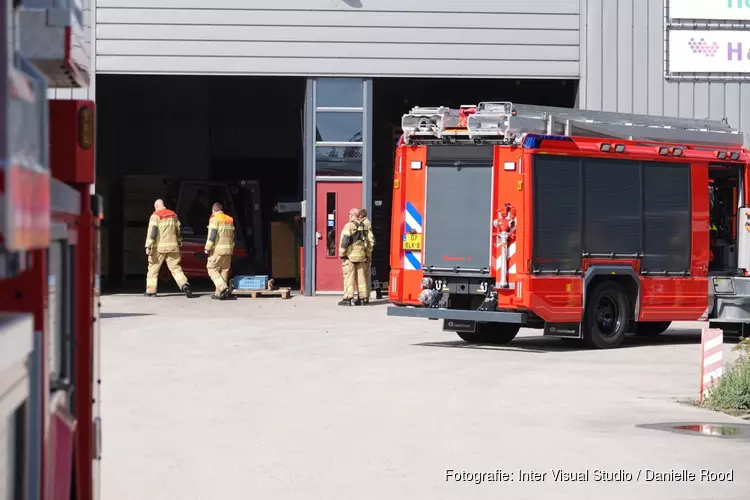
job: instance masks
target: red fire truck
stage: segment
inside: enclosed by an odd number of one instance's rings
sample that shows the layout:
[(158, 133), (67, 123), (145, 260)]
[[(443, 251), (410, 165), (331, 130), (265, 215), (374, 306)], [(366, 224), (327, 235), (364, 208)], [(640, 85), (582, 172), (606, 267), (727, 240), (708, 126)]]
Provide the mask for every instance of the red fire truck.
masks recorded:
[(27, 6), (25, 1), (5, 2), (0, 21), (5, 47), (0, 59), (0, 96), (3, 112), (0, 116), (0, 434), (2, 445), (0, 460), (0, 495), (4, 498), (38, 500), (93, 500), (99, 497), (98, 470), (100, 451), (98, 319), (99, 232), (102, 199), (91, 194), (94, 181), (95, 103), (83, 100), (47, 101), (48, 87), (82, 88), (88, 85), (88, 55), (84, 51), (81, 2), (37, 1)]
[(743, 135), (724, 122), (680, 119), (513, 104), (509, 102), (486, 102), (457, 109), (416, 107), (402, 118), (403, 142), (396, 150), (393, 201), (388, 315), (437, 319), (467, 342), (508, 343), (522, 326), (541, 329), (546, 336), (580, 339), (594, 349), (620, 346), (626, 334), (659, 335), (677, 320), (707, 320), (729, 332), (742, 333), (750, 317), (750, 212), (748, 197), (748, 153), (743, 147)]

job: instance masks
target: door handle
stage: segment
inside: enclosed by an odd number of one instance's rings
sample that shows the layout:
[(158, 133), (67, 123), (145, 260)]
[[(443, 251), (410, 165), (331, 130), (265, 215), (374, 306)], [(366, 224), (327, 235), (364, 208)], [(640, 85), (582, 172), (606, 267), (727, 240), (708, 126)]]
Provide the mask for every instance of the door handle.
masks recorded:
[(316, 246), (318, 245), (320, 240), (322, 237), (321, 233), (317, 231), (316, 232), (315, 234), (316, 238)]

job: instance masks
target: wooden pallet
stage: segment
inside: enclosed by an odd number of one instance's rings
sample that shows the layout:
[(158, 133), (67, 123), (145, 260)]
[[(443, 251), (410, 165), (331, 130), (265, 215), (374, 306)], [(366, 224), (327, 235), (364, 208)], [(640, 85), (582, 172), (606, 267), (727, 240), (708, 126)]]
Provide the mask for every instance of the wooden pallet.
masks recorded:
[(291, 288), (278, 288), (280, 289), (272, 290), (265, 289), (261, 290), (242, 290), (234, 289), (232, 293), (235, 296), (239, 296), (255, 298), (268, 297), (279, 297), (282, 299), (291, 299)]

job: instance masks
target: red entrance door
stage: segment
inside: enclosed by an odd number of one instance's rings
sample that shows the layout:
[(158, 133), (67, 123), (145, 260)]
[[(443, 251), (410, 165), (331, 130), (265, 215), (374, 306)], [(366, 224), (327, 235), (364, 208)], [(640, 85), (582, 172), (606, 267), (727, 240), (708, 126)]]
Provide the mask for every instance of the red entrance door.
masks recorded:
[(340, 259), (338, 253), (339, 238), (344, 226), (348, 221), (348, 213), (351, 208), (360, 208), (362, 201), (362, 182), (317, 182), (316, 191), (316, 249), (315, 292), (343, 292), (343, 279)]

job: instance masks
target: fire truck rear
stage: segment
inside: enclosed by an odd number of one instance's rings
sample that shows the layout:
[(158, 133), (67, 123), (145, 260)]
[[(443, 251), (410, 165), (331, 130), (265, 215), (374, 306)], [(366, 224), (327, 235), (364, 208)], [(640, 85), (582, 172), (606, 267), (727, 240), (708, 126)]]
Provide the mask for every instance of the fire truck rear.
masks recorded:
[(594, 348), (617, 348), (628, 333), (650, 336), (664, 332), (674, 320), (707, 320), (729, 332), (743, 333), (750, 318), (750, 212), (748, 205), (748, 156), (741, 133), (720, 121), (677, 119), (513, 104), (509, 102), (487, 102), (458, 109), (416, 107), (402, 118), (403, 138), (396, 151), (393, 201), (388, 315), (444, 320), (442, 326), (470, 342), (508, 343), (522, 326), (542, 329), (545, 336), (579, 339)]

